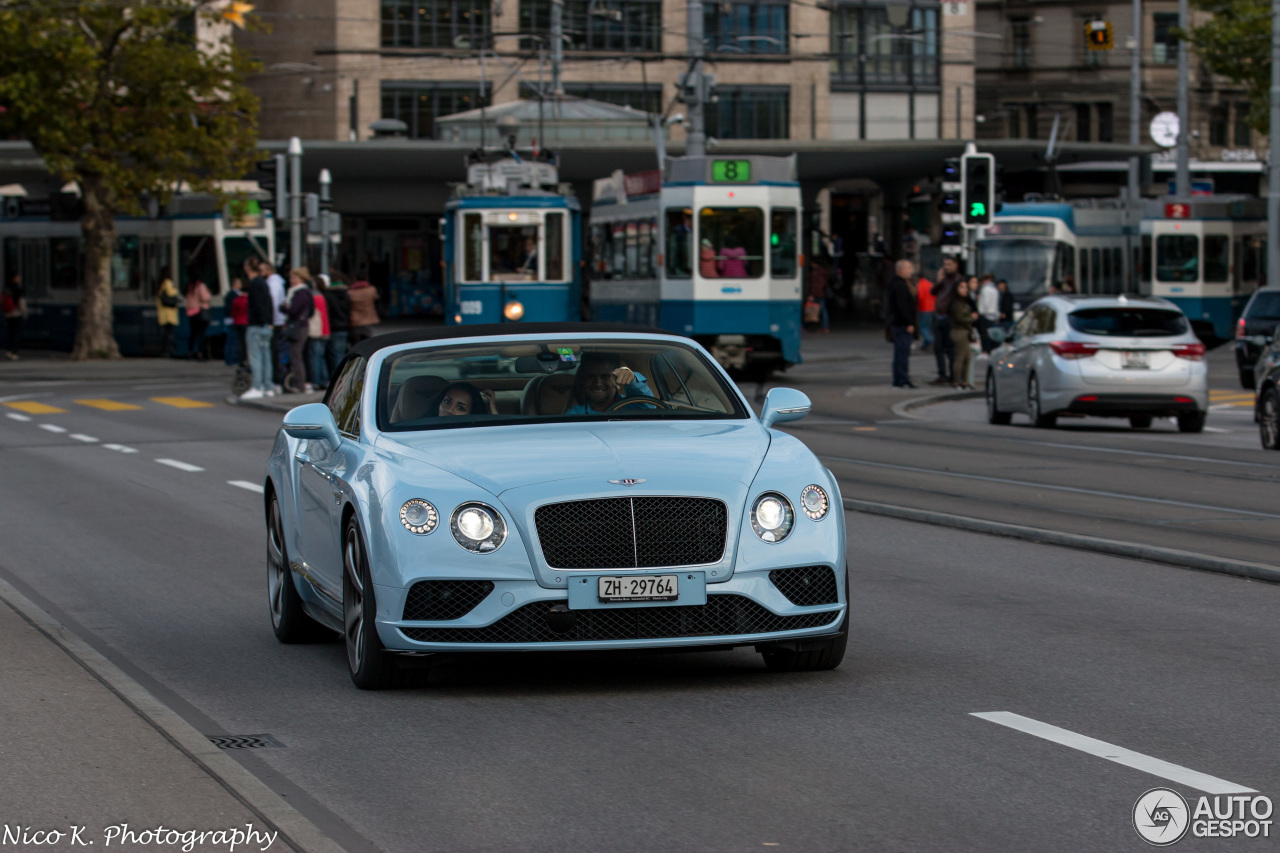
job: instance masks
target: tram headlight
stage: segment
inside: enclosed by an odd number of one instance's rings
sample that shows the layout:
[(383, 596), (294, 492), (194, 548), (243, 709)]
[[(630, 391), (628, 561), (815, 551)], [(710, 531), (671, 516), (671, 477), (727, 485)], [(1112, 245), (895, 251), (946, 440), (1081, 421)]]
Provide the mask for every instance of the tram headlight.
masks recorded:
[(514, 322), (522, 319), (524, 315), (524, 306), (519, 300), (512, 300), (507, 302), (503, 309), (503, 315), (506, 320)]

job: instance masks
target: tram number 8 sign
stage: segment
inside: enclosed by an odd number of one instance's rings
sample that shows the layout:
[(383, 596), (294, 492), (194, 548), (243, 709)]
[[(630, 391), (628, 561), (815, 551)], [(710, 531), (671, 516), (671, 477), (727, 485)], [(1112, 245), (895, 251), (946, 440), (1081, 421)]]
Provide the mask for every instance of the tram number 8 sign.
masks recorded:
[(732, 182), (739, 183), (751, 181), (751, 160), (714, 160), (712, 164), (712, 182)]

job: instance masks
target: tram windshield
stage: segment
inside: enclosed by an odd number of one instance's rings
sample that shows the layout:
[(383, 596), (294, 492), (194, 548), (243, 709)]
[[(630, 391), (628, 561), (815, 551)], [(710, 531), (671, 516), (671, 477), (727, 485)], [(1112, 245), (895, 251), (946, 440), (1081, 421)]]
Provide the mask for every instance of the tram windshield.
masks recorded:
[(1072, 250), (1070, 246), (1059, 241), (1030, 239), (987, 239), (979, 242), (979, 269), (994, 276), (996, 280), (1007, 280), (1010, 292), (1017, 296), (1037, 296), (1047, 292), (1049, 285), (1073, 275)]
[(705, 278), (729, 278), (733, 279), (760, 278), (764, 273), (764, 210), (752, 207), (705, 207), (699, 211), (699, 274)]
[(495, 281), (534, 280), (538, 278), (537, 226), (490, 226), (489, 228), (489, 254), (490, 278)]
[(1196, 282), (1199, 278), (1199, 240), (1197, 236), (1184, 234), (1163, 234), (1156, 238), (1156, 280), (1160, 282)]

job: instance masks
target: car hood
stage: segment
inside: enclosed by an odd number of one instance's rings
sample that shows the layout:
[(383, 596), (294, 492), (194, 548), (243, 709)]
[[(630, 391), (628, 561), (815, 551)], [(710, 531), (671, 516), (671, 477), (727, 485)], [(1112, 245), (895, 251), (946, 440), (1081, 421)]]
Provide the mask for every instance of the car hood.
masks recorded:
[(470, 481), (496, 495), (520, 487), (555, 481), (592, 478), (604, 484), (613, 479), (655, 479), (675, 473), (700, 480), (751, 484), (769, 447), (768, 433), (754, 420), (726, 421), (657, 421), (533, 424), (382, 434), (377, 443), (383, 448), (408, 455)]

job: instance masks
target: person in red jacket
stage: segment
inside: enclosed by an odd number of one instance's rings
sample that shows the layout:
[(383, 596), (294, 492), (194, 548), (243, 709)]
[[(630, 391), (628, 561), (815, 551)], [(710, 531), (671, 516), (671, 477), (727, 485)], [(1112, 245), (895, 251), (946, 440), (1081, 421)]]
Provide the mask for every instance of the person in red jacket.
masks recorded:
[(237, 365), (247, 368), (248, 358), (246, 334), (248, 323), (248, 296), (243, 279), (237, 276), (232, 279), (231, 290), (227, 297), (227, 302), (230, 328), (225, 349), (225, 362), (229, 365)]

